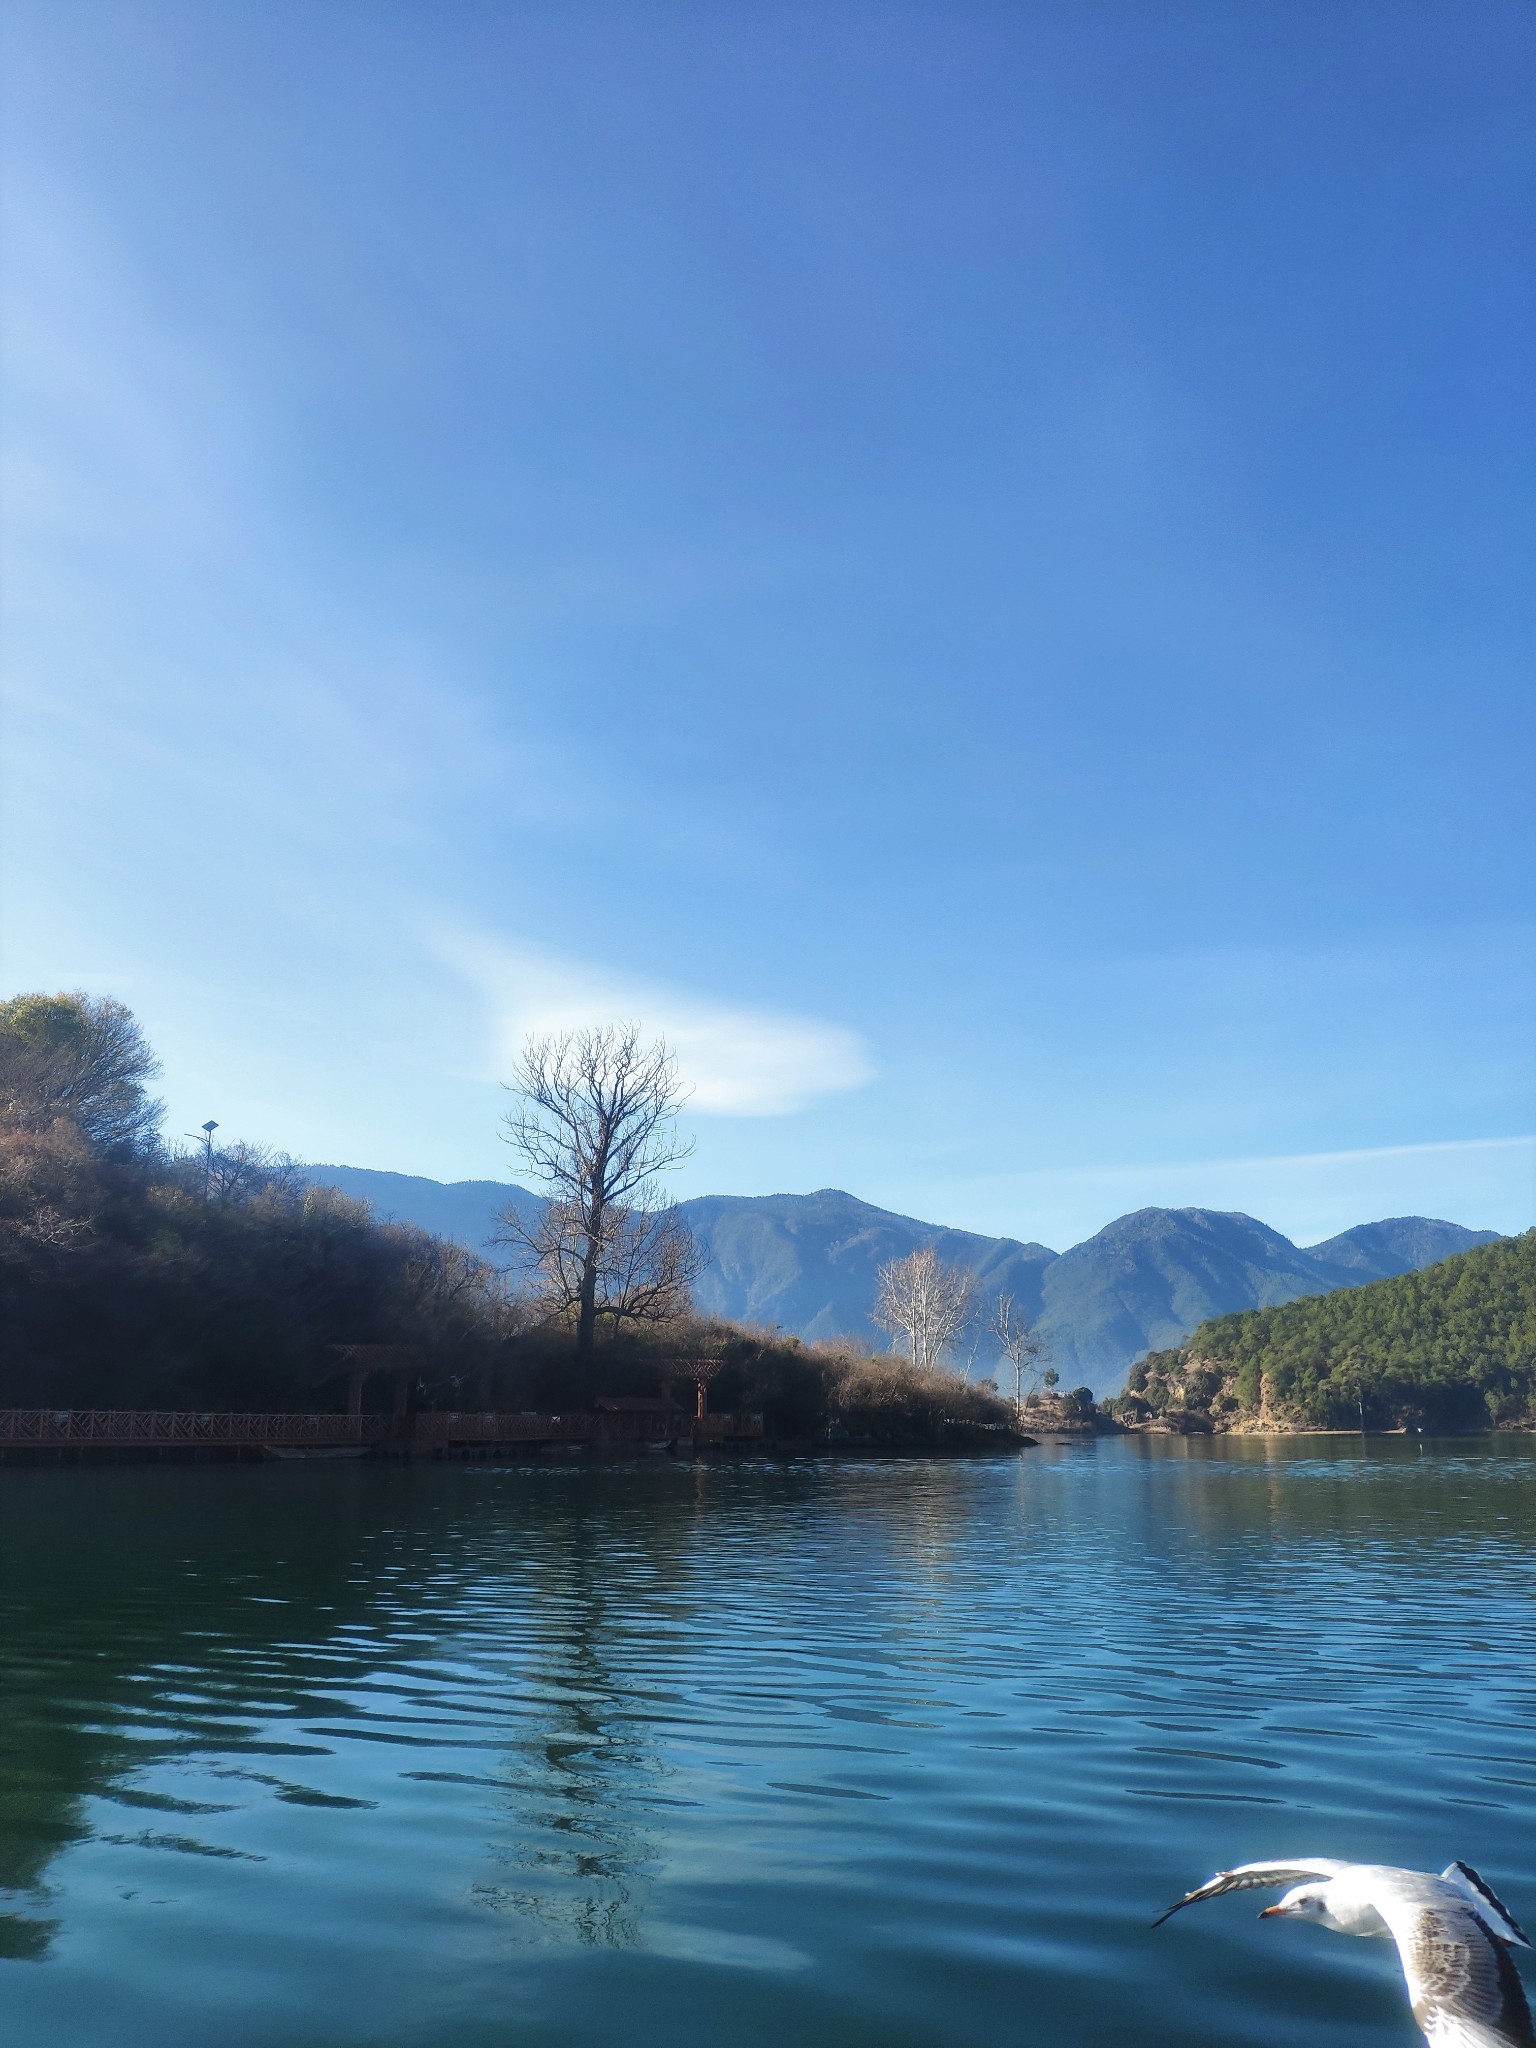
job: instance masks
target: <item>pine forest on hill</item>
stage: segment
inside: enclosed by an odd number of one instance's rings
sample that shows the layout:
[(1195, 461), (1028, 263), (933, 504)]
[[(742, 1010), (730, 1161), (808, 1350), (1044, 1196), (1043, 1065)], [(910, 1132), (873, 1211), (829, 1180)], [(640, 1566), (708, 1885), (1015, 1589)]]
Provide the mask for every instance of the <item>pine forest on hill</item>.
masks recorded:
[(1354, 1288), (1206, 1321), (1183, 1348), (1151, 1354), (1133, 1367), (1116, 1413), (1127, 1422), (1159, 1418), (1190, 1428), (1403, 1428), (1447, 1431), (1536, 1425), (1536, 1230), (1520, 1236), (1472, 1248), (1433, 1266)]

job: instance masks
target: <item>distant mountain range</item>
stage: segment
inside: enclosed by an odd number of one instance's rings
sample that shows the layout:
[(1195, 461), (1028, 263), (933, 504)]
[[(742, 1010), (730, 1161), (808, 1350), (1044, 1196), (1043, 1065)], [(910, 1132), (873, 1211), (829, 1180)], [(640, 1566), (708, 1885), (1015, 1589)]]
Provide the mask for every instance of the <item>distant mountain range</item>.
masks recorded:
[[(1305, 1249), (1247, 1215), (1198, 1209), (1144, 1209), (1120, 1218), (1069, 1251), (950, 1229), (879, 1209), (839, 1190), (755, 1197), (703, 1196), (679, 1205), (708, 1261), (694, 1292), (702, 1310), (737, 1320), (780, 1327), (810, 1340), (844, 1336), (883, 1346), (871, 1319), (878, 1267), (925, 1244), (972, 1269), (983, 1301), (1007, 1290), (1045, 1338), (1064, 1386), (1087, 1384), (1097, 1393), (1117, 1391), (1131, 1362), (1149, 1350), (1172, 1349), (1208, 1318), (1350, 1287), (1425, 1267), (1499, 1235), (1419, 1216), (1367, 1223)], [(407, 1221), (511, 1263), (496, 1218), (505, 1208), (536, 1209), (541, 1197), (514, 1185), (490, 1181), (444, 1182), (342, 1165), (306, 1167), (309, 1180), (367, 1200), (378, 1215)], [(989, 1371), (993, 1354), (978, 1341), (974, 1362)]]

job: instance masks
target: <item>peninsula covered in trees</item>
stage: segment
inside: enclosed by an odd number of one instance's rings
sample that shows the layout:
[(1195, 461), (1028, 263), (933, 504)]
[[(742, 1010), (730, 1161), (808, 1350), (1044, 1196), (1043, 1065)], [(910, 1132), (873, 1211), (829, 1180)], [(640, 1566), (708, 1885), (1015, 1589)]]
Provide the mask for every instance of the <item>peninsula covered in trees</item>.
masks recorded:
[(1115, 1414), (1129, 1422), (1161, 1420), (1176, 1427), (1226, 1430), (1392, 1428), (1458, 1431), (1496, 1427), (1536, 1427), (1536, 1230), (1476, 1247), (1433, 1266), (1351, 1289), (1206, 1321), (1180, 1349), (1152, 1353), (1132, 1367)]
[(657, 1397), (680, 1353), (708, 1359), (715, 1405), (761, 1411), (769, 1436), (791, 1441), (940, 1443), (955, 1426), (1002, 1428), (1014, 1410), (932, 1360), (869, 1355), (854, 1345), (810, 1344), (693, 1315), (689, 1291), (696, 1255), (675, 1211), (656, 1191), (675, 1094), (667, 1062), (621, 1034), (588, 1034), (533, 1050), (522, 1068), (508, 1138), (550, 1184), (551, 1200), (523, 1241), (529, 1267), (519, 1282), (484, 1257), (413, 1226), (377, 1220), (365, 1203), (309, 1182), (290, 1158), (251, 1145), (167, 1147), (152, 1086), (158, 1063), (130, 1011), (108, 997), (25, 995), (0, 1004), (0, 1312), (6, 1331), (0, 1406), (282, 1410), (336, 1407), (344, 1396), (339, 1344), (407, 1347), (418, 1362), (410, 1394), (414, 1407), (503, 1410), (591, 1407), (599, 1396)]

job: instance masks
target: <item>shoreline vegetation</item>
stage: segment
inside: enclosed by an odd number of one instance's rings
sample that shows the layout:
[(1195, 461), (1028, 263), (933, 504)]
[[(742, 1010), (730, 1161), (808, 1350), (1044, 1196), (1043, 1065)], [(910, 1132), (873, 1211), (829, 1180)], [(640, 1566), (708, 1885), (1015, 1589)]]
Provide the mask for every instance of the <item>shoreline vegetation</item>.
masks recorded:
[(1183, 1347), (1148, 1354), (1130, 1369), (1125, 1393), (1108, 1407), (1122, 1425), (1190, 1433), (1241, 1434), (1358, 1433), (1462, 1434), (1536, 1429), (1536, 1230), (1471, 1249), (1430, 1267), (1366, 1285), (1207, 1321)]
[[(765, 1443), (850, 1449), (972, 1448), (1021, 1442), (1012, 1404), (943, 1367), (696, 1317), (686, 1309), (651, 1320), (608, 1317), (583, 1334), (575, 1312), (519, 1292), (491, 1262), (415, 1227), (375, 1219), (366, 1204), (306, 1182), (291, 1159), (245, 1145), (174, 1152), (160, 1140), (161, 1107), (147, 1093), (157, 1065), (129, 1011), (109, 998), (24, 996), (0, 1005), (0, 1311), (8, 1334), (0, 1381), (0, 1408), (258, 1411), (339, 1410), (348, 1404), (348, 1365), (335, 1346), (399, 1346), (413, 1357), (405, 1400), (408, 1411), (592, 1411), (600, 1399), (665, 1400), (676, 1386), (689, 1407), (702, 1377), (712, 1411), (760, 1413)], [(378, 1413), (397, 1397), (387, 1375), (375, 1374), (363, 1392), (363, 1410)]]

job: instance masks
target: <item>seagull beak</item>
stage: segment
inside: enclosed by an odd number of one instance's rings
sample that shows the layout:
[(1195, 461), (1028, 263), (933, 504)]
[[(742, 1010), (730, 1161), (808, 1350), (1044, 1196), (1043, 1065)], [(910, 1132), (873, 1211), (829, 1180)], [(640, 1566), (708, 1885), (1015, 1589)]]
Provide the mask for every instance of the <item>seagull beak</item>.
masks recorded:
[(1280, 1904), (1276, 1904), (1263, 1908), (1257, 1917), (1264, 1918), (1284, 1916), (1286, 1909)]

